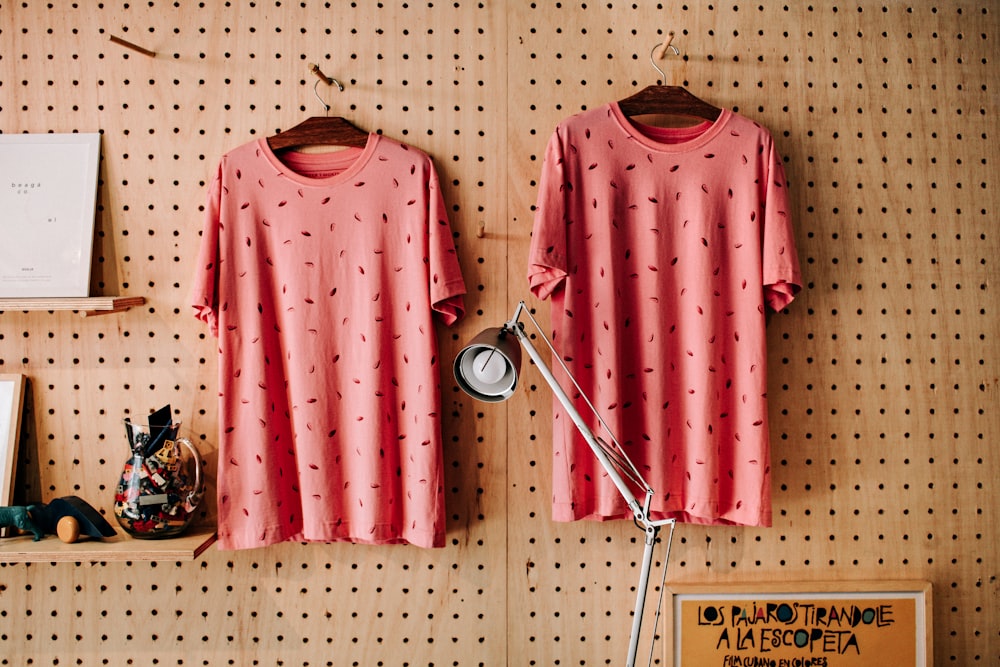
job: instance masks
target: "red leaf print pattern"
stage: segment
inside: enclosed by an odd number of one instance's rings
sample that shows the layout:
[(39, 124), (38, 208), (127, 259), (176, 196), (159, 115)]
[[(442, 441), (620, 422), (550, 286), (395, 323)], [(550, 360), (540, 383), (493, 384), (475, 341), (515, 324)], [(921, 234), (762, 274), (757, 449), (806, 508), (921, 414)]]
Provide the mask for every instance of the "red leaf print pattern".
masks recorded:
[[(375, 154), (334, 185), (303, 181), (294, 158), (279, 172), (261, 139), (234, 150), (220, 164), (220, 177), (211, 182), (206, 220), (192, 300), (218, 332), (221, 374), (218, 394), (224, 423), (219, 432), (219, 547), (252, 548), (289, 540), (390, 543), (407, 542), (424, 547), (444, 546), (444, 526), (439, 393), (428, 389), (439, 384), (433, 318), (437, 307), (447, 324), (462, 315), (464, 290), (445, 204), (429, 156), (381, 135), (370, 139), (366, 150)], [(359, 155), (348, 150), (311, 160), (308, 169), (329, 163), (332, 174), (342, 172)], [(425, 452), (404, 452), (405, 442), (426, 442)], [(394, 481), (369, 476), (373, 464)]]
[[(678, 130), (662, 128), (640, 137), (613, 104), (566, 118), (551, 136), (543, 162), (529, 256), (529, 284), (536, 297), (559, 299), (552, 311), (552, 339), (585, 393), (599, 400), (611, 425), (653, 487), (671, 489), (655, 498), (654, 511), (703, 523), (768, 524), (770, 517), (767, 467), (746, 461), (766, 461), (768, 447), (763, 367), (749, 360), (763, 359), (767, 348), (762, 317), (766, 288), (760, 281), (761, 269), (797, 286), (800, 278), (791, 234), (782, 167), (765, 129), (727, 110), (712, 124)], [(554, 410), (553, 518), (563, 522), (597, 515), (616, 504), (614, 487), (598, 476), (585, 485), (593, 465), (587, 444), (562, 423), (568, 418), (557, 404)], [(637, 418), (645, 405), (661, 405), (657, 420)]]

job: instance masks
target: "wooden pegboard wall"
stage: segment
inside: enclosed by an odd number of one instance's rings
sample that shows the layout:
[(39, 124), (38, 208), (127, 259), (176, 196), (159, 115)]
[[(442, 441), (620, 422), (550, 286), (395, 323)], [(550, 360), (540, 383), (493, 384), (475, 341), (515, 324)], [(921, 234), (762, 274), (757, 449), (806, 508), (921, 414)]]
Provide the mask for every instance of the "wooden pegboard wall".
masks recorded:
[[(962, 664), (997, 660), (995, 462), (997, 321), (988, 295), (997, 243), (989, 222), (998, 207), (990, 170), (999, 157), (992, 139), (996, 18), (989, 3), (797, 5), (793, 3), (331, 3), (101, 3), (97, 8), (28, 1), (0, 6), (0, 131), (104, 131), (96, 288), (148, 296), (146, 308), (84, 321), (70, 314), (0, 314), (1, 367), (32, 377), (34, 444), (28, 447), (28, 493), (104, 497), (123, 457), (119, 418), (171, 403), (211, 457), (215, 419), (214, 346), (185, 308), (189, 269), (197, 244), (204, 184), (215, 161), (226, 149), (319, 112), (305, 64), (313, 60), (347, 87), (323, 97), (360, 125), (414, 143), (436, 158), (470, 292), (468, 320), (441, 338), (447, 360), (472, 333), (503, 320), (525, 292), (524, 269), (540, 158), (550, 131), (565, 115), (622, 97), (656, 79), (646, 54), (669, 28), (684, 56), (663, 62), (667, 74), (717, 105), (734, 107), (770, 128), (787, 160), (807, 287), (792, 306), (770, 322), (775, 527), (768, 529), (679, 527), (669, 574), (673, 581), (924, 578), (934, 582), (936, 662)], [(623, 656), (640, 544), (630, 524), (552, 524), (549, 520), (549, 396), (536, 379), (505, 407), (473, 405), (444, 378), (449, 546), (444, 550), (288, 545), (250, 553), (207, 553), (199, 562), (0, 565), (0, 639), (6, 664), (45, 664), (578, 665), (617, 664)], [(158, 51), (154, 60), (107, 43), (113, 33)], [(549, 305), (533, 304), (544, 320)]]
[[(989, 481), (998, 465), (981, 451), (997, 421), (988, 415), (995, 393), (986, 346), (997, 330), (987, 299), (994, 241), (988, 226), (995, 199), (989, 195), (990, 134), (988, 66), (995, 54), (989, 32), (995, 22), (987, 7), (853, 3), (819, 7), (769, 3), (693, 3), (657, 11), (619, 12), (617, 5), (566, 3), (519, 13), (509, 26), (512, 40), (524, 38), (524, 48), (511, 51), (511, 68), (526, 75), (512, 79), (512, 142), (526, 154), (511, 171), (514, 210), (528, 231), (542, 151), (553, 125), (568, 114), (618, 98), (658, 77), (648, 64), (648, 49), (663, 37), (648, 28), (674, 29), (683, 57), (662, 62), (668, 76), (721, 106), (731, 106), (771, 128), (792, 180), (800, 255), (808, 285), (794, 304), (769, 323), (775, 524), (770, 530), (682, 527), (670, 575), (676, 581), (927, 578), (936, 583), (937, 660), (996, 659), (983, 641), (995, 638), (995, 578), (982, 567), (996, 547), (986, 528), (990, 523)], [(514, 645), (531, 645), (536, 664), (568, 663), (616, 654), (599, 633), (574, 632), (579, 619), (628, 620), (608, 611), (611, 592), (619, 601), (634, 578), (637, 550), (627, 529), (549, 523), (544, 506), (548, 493), (548, 454), (547, 391), (526, 397), (526, 409), (538, 417), (516, 425), (510, 445), (519, 447), (511, 461), (512, 509), (511, 563), (534, 563), (529, 579), (511, 567), (511, 594), (545, 625), (512, 624)], [(587, 588), (567, 586), (566, 572), (583, 573)], [(511, 269), (510, 285), (525, 284), (522, 264)], [(515, 256), (525, 257), (528, 242), (522, 234)]]

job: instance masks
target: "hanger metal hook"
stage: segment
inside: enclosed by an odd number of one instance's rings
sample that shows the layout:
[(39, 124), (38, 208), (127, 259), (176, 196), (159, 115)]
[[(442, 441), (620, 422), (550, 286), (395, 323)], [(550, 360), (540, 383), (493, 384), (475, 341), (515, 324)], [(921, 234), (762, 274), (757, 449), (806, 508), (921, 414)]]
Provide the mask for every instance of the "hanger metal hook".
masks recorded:
[[(326, 116), (328, 116), (331, 106), (324, 100), (320, 96), (318, 92), (318, 85), (322, 81), (318, 79), (314, 85), (314, 95), (323, 107)], [(344, 89), (343, 85), (336, 79), (332, 77), (328, 77), (331, 83), (336, 85), (339, 91), (343, 91)]]
[[(675, 33), (671, 30), (663, 42), (658, 44), (653, 47), (650, 53), (650, 62), (653, 67), (660, 75), (662, 81), (666, 84), (666, 76), (663, 70), (655, 62), (656, 59), (662, 59), (666, 52), (667, 48), (671, 49), (675, 55), (681, 55), (676, 46), (672, 45), (672, 41)], [(659, 57), (654, 58), (659, 50)]]

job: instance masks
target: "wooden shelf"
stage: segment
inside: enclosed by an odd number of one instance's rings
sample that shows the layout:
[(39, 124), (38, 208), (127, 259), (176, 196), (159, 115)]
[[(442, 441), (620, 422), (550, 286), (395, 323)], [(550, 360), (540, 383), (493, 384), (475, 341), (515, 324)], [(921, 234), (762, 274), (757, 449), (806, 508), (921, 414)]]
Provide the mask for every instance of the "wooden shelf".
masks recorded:
[(64, 543), (54, 535), (49, 535), (36, 543), (30, 534), (0, 539), (0, 563), (53, 562), (87, 562), (158, 561), (194, 561), (216, 540), (215, 528), (193, 526), (178, 537), (158, 540), (146, 540), (136, 539), (120, 532), (115, 537), (103, 539), (85, 539), (73, 544)]
[(145, 298), (141, 296), (97, 296), (95, 297), (14, 298), (0, 298), (0, 311), (78, 311), (83, 317), (125, 311), (132, 307), (145, 304)]

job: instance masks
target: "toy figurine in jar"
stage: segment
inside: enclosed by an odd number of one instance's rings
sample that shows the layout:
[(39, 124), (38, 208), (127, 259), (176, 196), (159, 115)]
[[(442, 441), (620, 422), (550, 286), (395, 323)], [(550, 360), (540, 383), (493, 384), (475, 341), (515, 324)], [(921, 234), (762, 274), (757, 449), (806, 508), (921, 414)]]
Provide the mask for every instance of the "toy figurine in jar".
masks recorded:
[(190, 525), (203, 494), (201, 459), (194, 445), (186, 438), (178, 437), (180, 421), (160, 426), (132, 422), (126, 419), (125, 423), (130, 453), (115, 489), (114, 513), (120, 526), (134, 538), (154, 539), (178, 536)]

